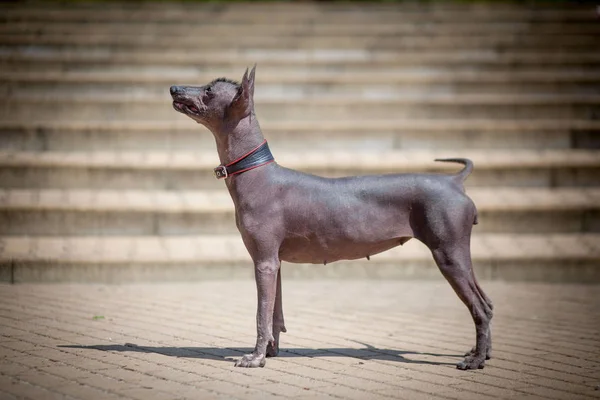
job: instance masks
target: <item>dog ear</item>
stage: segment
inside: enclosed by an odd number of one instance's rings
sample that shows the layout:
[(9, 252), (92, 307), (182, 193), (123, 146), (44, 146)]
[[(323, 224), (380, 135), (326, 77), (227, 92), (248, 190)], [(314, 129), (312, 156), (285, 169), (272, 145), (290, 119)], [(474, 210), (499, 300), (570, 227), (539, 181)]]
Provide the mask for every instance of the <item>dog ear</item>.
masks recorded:
[(254, 106), (253, 101), (254, 87), (255, 71), (256, 67), (255, 65), (248, 76), (248, 68), (245, 72), (240, 85), (236, 94), (229, 107), (231, 112), (238, 115), (240, 119), (245, 117), (251, 114)]
[(249, 82), (250, 92), (252, 99), (253, 99), (255, 84), (255, 80), (256, 64), (255, 64), (250, 73), (249, 78)]

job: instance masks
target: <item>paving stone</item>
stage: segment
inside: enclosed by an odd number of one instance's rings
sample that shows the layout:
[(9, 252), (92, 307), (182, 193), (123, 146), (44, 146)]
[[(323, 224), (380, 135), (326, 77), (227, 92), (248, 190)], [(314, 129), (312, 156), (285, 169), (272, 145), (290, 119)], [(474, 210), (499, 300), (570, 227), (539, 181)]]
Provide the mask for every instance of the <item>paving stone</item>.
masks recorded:
[(7, 341), (3, 343), (3, 347), (9, 348), (22, 353), (26, 352), (28, 353), (45, 349), (40, 345), (33, 343), (25, 341)]
[(329, 394), (333, 396), (340, 397), (347, 399), (356, 399), (356, 400), (368, 398), (371, 399), (387, 399), (391, 397), (384, 394), (379, 394), (373, 391), (359, 390), (345, 386), (335, 385), (337, 386), (329, 386), (323, 387), (316, 389), (320, 392), (324, 392)]
[(0, 396), (2, 399), (11, 400), (15, 400), (19, 399), (16, 395), (12, 394), (0, 389)]
[(11, 395), (21, 399), (23, 398), (44, 399), (65, 399), (64, 395), (55, 391), (31, 384), (13, 377), (0, 376), (0, 387)]
[[(320, 381), (324, 381), (328, 379), (333, 379), (340, 376), (337, 373), (331, 370), (313, 368), (315, 367), (308, 365), (304, 365), (292, 364), (293, 366), (280, 367), (279, 370), (287, 372), (297, 376), (301, 378), (301, 381), (305, 379), (312, 379)], [(266, 372), (268, 373), (264, 376), (268, 378), (273, 378), (285, 380), (288, 379), (287, 375), (283, 374), (279, 371), (274, 372)], [(291, 378), (292, 380), (295, 378)]]
[(365, 379), (354, 376), (342, 376), (332, 379), (326, 380), (337, 385), (341, 385), (346, 386), (352, 388), (359, 388), (365, 390), (371, 391), (388, 389), (392, 389), (394, 386), (393, 384), (383, 383), (381, 378), (377, 379), (378, 380)]
[(48, 373), (38, 370), (31, 369), (15, 375), (15, 377), (22, 381), (41, 387), (49, 389), (53, 389), (53, 388), (66, 385), (68, 382), (68, 380), (57, 375)]
[(420, 400), (446, 399), (450, 397), (435, 396), (428, 393), (414, 391), (407, 388), (399, 387), (397, 388), (381, 390), (377, 392), (382, 395), (388, 396), (395, 399), (400, 399), (413, 400), (411, 399)]
[(569, 392), (561, 391), (549, 388), (536, 386), (526, 387), (521, 389), (522, 391), (533, 394), (541, 398), (552, 399), (564, 399), (566, 398), (576, 400), (584, 399), (589, 398), (592, 392), (588, 390), (587, 393), (578, 394)]
[(137, 382), (129, 382), (125, 380), (109, 376), (103, 375), (102, 371), (86, 377), (80, 377), (75, 380), (81, 385), (85, 385), (87, 387), (92, 387), (104, 391), (109, 391), (115, 393), (121, 393), (122, 390), (141, 387)]
[[(480, 392), (474, 392), (466, 391), (459, 389), (453, 389), (447, 388), (449, 389), (443, 390), (438, 395), (443, 396), (450, 398), (459, 399), (470, 399), (474, 400), (479, 399), (485, 399), (489, 400), (501, 398), (503, 397), (496, 396), (487, 389), (484, 393)], [(489, 394), (483, 394), (485, 393), (491, 393)]]
[(92, 372), (91, 370), (79, 368), (70, 365), (66, 365), (61, 363), (61, 365), (54, 365), (58, 363), (53, 363), (52, 365), (40, 367), (35, 368), (38, 371), (43, 371), (47, 373), (59, 376), (66, 377), (77, 381), (94, 376), (96, 371)]
[(201, 385), (201, 388), (221, 395), (238, 396), (243, 398), (245, 394), (252, 395), (264, 395), (270, 393), (260, 389), (260, 385), (252, 386), (252, 387), (243, 384), (239, 384), (234, 381), (228, 381), (230, 382), (212, 380)]
[(173, 394), (156, 390), (151, 387), (142, 387), (138, 388), (127, 389), (121, 390), (120, 393), (129, 398), (141, 400), (146, 400), (150, 398), (161, 400), (173, 400)]
[(184, 383), (192, 383), (204, 381), (208, 381), (212, 379), (210, 376), (206, 376), (179, 370), (166, 368), (157, 369), (157, 365), (154, 365), (154, 370), (146, 372), (149, 374), (169, 381)]
[(14, 359), (10, 358), (3, 358), (0, 362), (0, 374), (8, 376), (12, 376), (29, 371), (31, 367), (14, 361)]
[[(508, 382), (492, 382), (490, 383), (469, 383), (468, 386), (471, 390), (477, 391), (477, 395), (484, 393), (489, 393), (496, 397), (505, 398), (518, 398), (524, 393), (521, 389), (531, 386), (529, 385), (519, 385), (518, 383), (512, 384)], [(460, 391), (466, 384), (467, 383), (456, 383), (449, 386)]]
[(183, 386), (179, 387), (175, 386), (176, 387), (170, 388), (169, 392), (172, 396), (171, 398), (191, 399), (192, 400), (201, 398), (202, 399), (228, 399), (232, 398), (231, 396), (223, 395), (213, 392), (205, 390), (196, 386)]
[[(11, 357), (9, 356), (3, 359), (6, 360), (10, 360), (16, 364), (21, 366), (25, 366), (31, 368), (35, 368), (51, 366), (56, 364), (56, 361), (49, 359), (45, 357), (41, 357), (30, 355), (24, 355), (23, 353)], [(2, 355), (6, 354), (5, 350), (2, 350)]]
[(316, 398), (323, 399), (330, 399), (337, 398), (321, 392), (317, 394), (315, 393), (304, 395), (298, 396), (294, 396), (294, 400), (311, 400)]
[(56, 388), (55, 390), (67, 396), (70, 398), (81, 399), (81, 398), (98, 400), (107, 399), (127, 399), (127, 397), (115, 393), (100, 389), (95, 388), (90, 386), (73, 383), (71, 384)]
[(325, 371), (320, 371), (321, 375), (318, 379), (310, 378), (298, 375), (297, 370), (295, 369), (289, 369), (285, 374), (281, 374), (276, 376), (269, 377), (267, 379), (272, 381), (304, 388), (316, 388), (324, 386), (331, 386), (330, 381), (326, 380), (321, 376), (327, 375)]
[[(53, 310), (51, 319), (38, 318), (20, 321), (17, 335), (0, 344), (0, 376), (11, 389), (0, 387), (12, 396), (61, 398), (62, 394), (77, 398), (158, 398), (170, 393), (178, 398), (212, 398), (231, 397), (238, 398), (330, 396), (349, 398), (429, 398), (433, 399), (500, 398), (552, 399), (593, 397), (599, 375), (595, 369), (579, 367), (600, 351), (598, 340), (584, 341), (577, 353), (564, 352), (554, 346), (554, 338), (568, 335), (568, 326), (593, 338), (596, 308), (585, 306), (598, 301), (598, 292), (586, 285), (513, 284), (490, 282), (482, 283), (498, 307), (494, 322), (495, 356), (483, 370), (464, 372), (444, 363), (455, 363), (463, 356), (447, 348), (462, 340), (465, 347), (473, 340), (471, 328), (455, 331), (452, 326), (465, 324), (454, 315), (464, 311), (452, 290), (441, 290), (447, 284), (434, 282), (326, 281), (288, 281), (284, 282), (287, 334), (282, 337), (293, 343), (281, 358), (269, 359), (265, 368), (239, 370), (222, 358), (250, 350), (227, 350), (247, 341), (247, 347), (254, 341), (254, 283), (250, 281), (214, 282), (187, 284), (87, 285), (6, 285), (0, 291), (0, 301), (9, 320), (24, 312), (41, 315)], [(134, 347), (97, 339), (103, 324), (94, 324), (86, 318), (75, 318), (72, 323), (62, 323), (78, 315), (88, 315), (89, 306), (103, 301), (106, 315), (113, 315), (113, 329), (135, 328), (137, 342), (176, 356), (136, 351)], [(398, 345), (395, 338), (388, 336), (386, 325), (410, 328), (417, 341), (405, 339)], [(68, 348), (60, 338), (59, 326), (70, 336), (82, 337), (92, 347)], [(529, 342), (535, 342), (538, 350), (546, 358), (512, 352)], [(202, 331), (192, 341), (173, 335), (174, 330)], [(50, 321), (56, 322), (55, 338), (41, 335)], [(368, 352), (355, 342), (374, 343)], [(548, 304), (561, 304), (554, 312), (546, 312)], [(567, 314), (570, 325), (556, 324)], [(219, 354), (218, 358), (203, 358), (198, 354)], [(29, 348), (40, 338), (44, 344)], [(157, 395), (152, 397), (148, 388), (155, 388)], [(357, 353), (372, 359), (356, 358)], [(383, 354), (372, 348), (387, 349)], [(421, 330), (429, 324), (432, 331)], [(543, 333), (544, 340), (534, 340)]]
[(260, 385), (267, 385), (272, 383), (269, 378), (264, 378), (258, 374), (247, 374), (244, 372), (232, 370), (226, 371), (209, 375), (207, 380), (210, 381), (224, 382), (231, 381), (235, 382), (240, 385), (249, 386), (253, 384)]

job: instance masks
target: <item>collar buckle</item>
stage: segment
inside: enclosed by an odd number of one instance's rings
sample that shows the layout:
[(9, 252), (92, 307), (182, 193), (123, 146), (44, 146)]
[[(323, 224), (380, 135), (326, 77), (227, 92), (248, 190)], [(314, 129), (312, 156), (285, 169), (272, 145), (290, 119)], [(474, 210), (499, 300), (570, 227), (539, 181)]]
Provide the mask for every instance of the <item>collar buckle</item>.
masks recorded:
[(274, 161), (274, 159), (270, 151), (266, 139), (261, 144), (243, 156), (225, 165), (220, 165), (213, 169), (214, 175), (217, 179), (225, 179), (231, 176), (265, 165)]
[(226, 179), (228, 176), (227, 168), (225, 166), (221, 165), (215, 168), (214, 169), (214, 176), (218, 179)]

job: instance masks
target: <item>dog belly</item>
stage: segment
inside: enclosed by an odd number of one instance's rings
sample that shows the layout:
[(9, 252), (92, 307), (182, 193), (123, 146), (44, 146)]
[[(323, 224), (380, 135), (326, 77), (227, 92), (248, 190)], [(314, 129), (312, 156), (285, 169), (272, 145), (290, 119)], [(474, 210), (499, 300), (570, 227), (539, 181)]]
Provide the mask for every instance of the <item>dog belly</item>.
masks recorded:
[(280, 259), (287, 262), (296, 263), (300, 263), (325, 264), (341, 260), (352, 260), (364, 258), (383, 252), (399, 245), (403, 244), (411, 238), (409, 237), (399, 237), (376, 243), (331, 243), (325, 244), (321, 243), (317, 240), (311, 240), (308, 238), (292, 238), (284, 241), (280, 249)]
[(349, 260), (365, 258), (397, 246), (405, 242), (407, 237), (414, 236), (410, 226), (407, 207), (399, 206), (392, 202), (381, 202), (377, 197), (362, 199), (349, 195), (343, 198), (333, 197), (326, 206), (315, 201), (298, 204), (295, 208), (287, 210), (285, 230), (285, 236), (279, 251), (280, 258), (285, 261), (300, 263), (328, 263), (340, 260)]

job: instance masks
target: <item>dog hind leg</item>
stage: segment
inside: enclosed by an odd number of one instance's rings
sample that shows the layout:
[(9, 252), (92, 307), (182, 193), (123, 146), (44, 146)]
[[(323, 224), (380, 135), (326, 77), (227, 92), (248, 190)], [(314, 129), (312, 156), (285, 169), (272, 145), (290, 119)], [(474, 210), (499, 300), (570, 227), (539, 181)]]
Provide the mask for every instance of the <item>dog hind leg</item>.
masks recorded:
[(491, 302), (486, 301), (487, 297), (479, 287), (475, 279), (472, 267), (469, 244), (469, 236), (465, 239), (461, 240), (457, 243), (440, 245), (431, 251), (439, 268), (458, 296), (468, 308), (475, 324), (476, 332), (476, 345), (472, 352), (469, 352), (463, 361), (457, 364), (457, 369), (475, 369), (484, 367), (490, 341), (490, 335), (489, 326), (492, 315)]
[[(488, 306), (490, 315), (494, 314), (493, 313), (493, 305), (491, 300), (484, 292), (481, 288), (473, 273), (473, 279), (476, 285), (477, 291)], [(486, 360), (491, 359), (492, 351), (492, 344), (491, 325), (491, 321), (489, 328), (488, 326), (487, 343)], [(469, 356), (474, 354), (476, 350), (474, 346), (469, 352), (465, 353), (465, 356)]]

